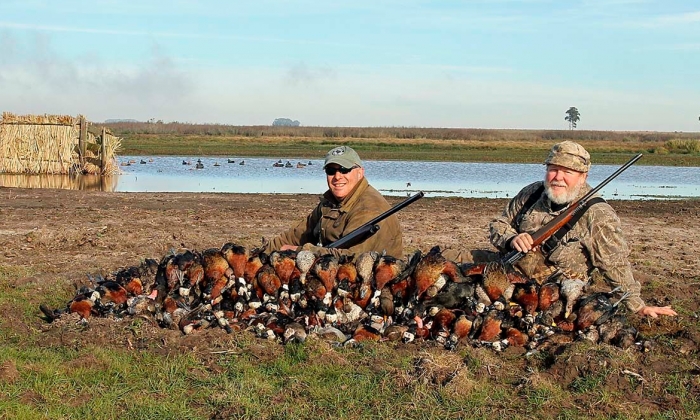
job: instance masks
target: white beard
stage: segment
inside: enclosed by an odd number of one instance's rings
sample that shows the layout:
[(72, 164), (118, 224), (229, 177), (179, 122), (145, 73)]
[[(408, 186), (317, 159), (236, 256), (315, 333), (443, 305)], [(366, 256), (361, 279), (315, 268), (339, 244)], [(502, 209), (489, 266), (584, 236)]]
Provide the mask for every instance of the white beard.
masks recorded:
[(571, 188), (567, 188), (565, 192), (559, 193), (559, 195), (555, 195), (551, 188), (553, 183), (555, 187), (556, 186), (562, 186), (566, 187), (566, 184), (562, 182), (560, 183), (553, 181), (551, 184), (546, 181), (544, 182), (545, 192), (547, 196), (552, 203), (560, 205), (567, 204), (572, 202), (578, 197), (581, 190), (582, 185), (585, 183), (585, 179), (581, 179), (583, 180)]

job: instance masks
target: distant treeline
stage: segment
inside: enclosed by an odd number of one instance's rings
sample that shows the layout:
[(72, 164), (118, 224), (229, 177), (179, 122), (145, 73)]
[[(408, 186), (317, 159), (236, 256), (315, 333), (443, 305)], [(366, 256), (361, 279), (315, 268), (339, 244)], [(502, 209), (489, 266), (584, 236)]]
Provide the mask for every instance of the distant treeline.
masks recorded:
[(594, 131), (586, 130), (538, 130), (504, 129), (450, 128), (388, 127), (353, 127), (275, 126), (241, 126), (214, 124), (194, 124), (174, 122), (169, 123), (135, 122), (118, 122), (105, 124), (115, 135), (125, 137), (136, 134), (216, 136), (265, 137), (333, 138), (406, 139), (493, 141), (535, 141), (540, 140), (548, 142), (564, 140), (583, 141), (642, 142), (665, 142), (673, 140), (700, 140), (700, 133), (666, 132)]

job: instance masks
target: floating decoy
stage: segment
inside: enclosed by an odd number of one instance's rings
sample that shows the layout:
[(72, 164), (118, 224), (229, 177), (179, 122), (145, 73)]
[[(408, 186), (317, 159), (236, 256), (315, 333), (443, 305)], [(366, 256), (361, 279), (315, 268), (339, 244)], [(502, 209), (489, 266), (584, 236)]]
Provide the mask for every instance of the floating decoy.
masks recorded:
[(235, 163), (235, 160), (231, 159), (227, 159), (229, 160), (226, 162), (233, 164), (231, 163)]
[(202, 164), (201, 159), (199, 159), (197, 160), (196, 169), (203, 169), (204, 167), (203, 162)]
[(307, 165), (300, 162), (298, 162), (296, 166), (298, 168), (303, 168)]
[(146, 161), (142, 159), (140, 162), (140, 164), (146, 164), (147, 162)]
[(216, 167), (217, 167), (221, 165), (217, 162), (216, 162), (212, 165)]
[(243, 161), (242, 159), (239, 164), (240, 165), (244, 165), (245, 163), (244, 159)]
[(289, 168), (293, 167), (293, 166), (290, 161), (287, 161), (285, 165), (285, 168)]

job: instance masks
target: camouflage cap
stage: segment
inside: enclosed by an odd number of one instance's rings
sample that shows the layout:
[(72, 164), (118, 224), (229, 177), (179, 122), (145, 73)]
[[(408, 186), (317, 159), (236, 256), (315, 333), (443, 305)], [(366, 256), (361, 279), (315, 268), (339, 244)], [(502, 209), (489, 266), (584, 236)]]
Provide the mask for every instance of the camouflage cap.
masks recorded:
[(546, 165), (552, 164), (568, 168), (580, 172), (588, 172), (590, 168), (590, 155), (582, 146), (577, 143), (570, 141), (564, 141), (553, 146), (545, 162)]
[(347, 146), (339, 146), (330, 150), (325, 157), (324, 168), (328, 165), (334, 163), (346, 168), (351, 168), (355, 166), (362, 167), (364, 166), (358, 154), (351, 148)]

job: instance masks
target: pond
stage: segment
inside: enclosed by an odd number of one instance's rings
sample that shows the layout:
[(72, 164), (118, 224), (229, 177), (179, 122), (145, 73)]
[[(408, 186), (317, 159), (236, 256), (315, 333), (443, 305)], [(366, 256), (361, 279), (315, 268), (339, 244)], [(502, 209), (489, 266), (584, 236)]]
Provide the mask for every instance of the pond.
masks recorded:
[[(120, 156), (122, 174), (110, 178), (10, 175), (0, 175), (0, 185), (10, 187), (63, 188), (126, 192), (206, 192), (320, 194), (327, 188), (322, 168), (323, 160), (276, 159), (264, 158), (161, 156)], [(544, 166), (539, 164), (477, 163), (410, 161), (365, 161), (366, 176), (372, 185), (386, 195), (407, 196), (423, 190), (427, 196), (498, 198), (513, 197), (524, 185), (544, 178)], [(604, 188), (601, 194), (608, 199), (667, 199), (700, 197), (700, 169), (693, 167), (675, 167), (645, 166), (637, 162)], [(617, 169), (618, 165), (593, 165), (588, 182), (594, 187)], [(202, 168), (197, 168), (198, 159)]]

